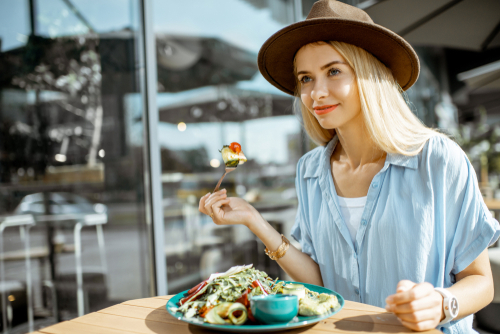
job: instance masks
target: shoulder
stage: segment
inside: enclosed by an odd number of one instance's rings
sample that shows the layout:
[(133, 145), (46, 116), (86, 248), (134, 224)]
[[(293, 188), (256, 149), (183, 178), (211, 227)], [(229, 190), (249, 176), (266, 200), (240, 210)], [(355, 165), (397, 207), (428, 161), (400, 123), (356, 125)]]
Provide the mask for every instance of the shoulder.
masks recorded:
[(468, 171), (470, 164), (466, 154), (456, 142), (449, 138), (442, 136), (435, 136), (430, 138), (420, 154), (419, 165), (431, 171), (428, 171), (434, 174), (440, 171), (452, 178), (460, 175)]
[(429, 139), (427, 143), (424, 147), (422, 151), (422, 157), (433, 161), (433, 162), (446, 164), (455, 163), (460, 164), (464, 162), (467, 157), (465, 153), (457, 143), (451, 139), (443, 136), (434, 136)]
[(325, 150), (325, 146), (319, 146), (308, 152), (301, 157), (298, 162), (297, 167), (297, 177), (309, 177), (318, 176), (320, 169), (320, 163)]

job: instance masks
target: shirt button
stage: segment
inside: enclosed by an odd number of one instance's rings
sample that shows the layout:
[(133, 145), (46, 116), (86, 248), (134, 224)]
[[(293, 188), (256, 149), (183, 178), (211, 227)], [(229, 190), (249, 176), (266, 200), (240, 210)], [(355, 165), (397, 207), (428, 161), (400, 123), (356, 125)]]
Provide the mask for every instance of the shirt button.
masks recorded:
[(355, 292), (358, 296), (359, 294), (359, 289), (357, 288), (355, 288)]
[(375, 182), (372, 186), (373, 188), (377, 188), (378, 186), (377, 182), (376, 184)]
[(364, 227), (367, 223), (368, 222), (364, 219), (363, 218), (361, 222)]

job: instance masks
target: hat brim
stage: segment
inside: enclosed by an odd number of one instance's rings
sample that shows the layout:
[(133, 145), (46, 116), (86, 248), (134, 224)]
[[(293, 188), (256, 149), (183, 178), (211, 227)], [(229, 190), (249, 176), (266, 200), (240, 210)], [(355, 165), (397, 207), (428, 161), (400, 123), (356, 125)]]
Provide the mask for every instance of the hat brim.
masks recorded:
[(409, 43), (395, 33), (379, 25), (367, 22), (335, 18), (317, 18), (298, 22), (281, 29), (269, 38), (260, 49), (258, 56), (258, 64), (260, 72), (273, 85), (287, 94), (294, 95), (295, 81), (293, 70), (293, 61), (296, 53), (304, 45), (318, 41), (336, 41), (343, 42), (357, 46), (371, 53), (391, 70), (393, 75), (403, 90), (410, 88), (418, 78), (420, 66), (418, 56)]

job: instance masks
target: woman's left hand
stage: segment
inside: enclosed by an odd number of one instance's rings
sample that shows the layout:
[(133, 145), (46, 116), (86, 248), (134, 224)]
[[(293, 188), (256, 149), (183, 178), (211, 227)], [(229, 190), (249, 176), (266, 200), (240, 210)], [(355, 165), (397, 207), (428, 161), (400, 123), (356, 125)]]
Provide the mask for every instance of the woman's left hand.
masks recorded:
[(431, 283), (423, 283), (417, 284), (408, 280), (403, 280), (398, 283), (396, 293), (386, 298), (386, 310), (394, 313), (399, 319), (405, 327), (417, 331), (421, 331), (433, 329), (444, 319), (443, 304), (443, 297), (439, 292), (435, 291)]

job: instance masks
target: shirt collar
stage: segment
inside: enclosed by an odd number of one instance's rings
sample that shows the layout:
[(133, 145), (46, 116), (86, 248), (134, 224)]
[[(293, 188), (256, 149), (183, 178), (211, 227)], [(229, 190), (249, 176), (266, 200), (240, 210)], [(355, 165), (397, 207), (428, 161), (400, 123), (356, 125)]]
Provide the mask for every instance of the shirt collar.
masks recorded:
[(399, 154), (388, 153), (387, 156), (386, 160), (386, 164), (390, 164), (394, 165), (413, 169), (417, 169), (418, 167), (418, 155), (412, 156), (407, 156)]
[[(418, 155), (412, 156), (407, 156), (399, 154), (392, 153), (388, 153), (385, 164), (387, 166), (390, 164), (397, 166), (414, 169), (418, 169)], [(310, 177), (318, 177), (323, 166), (329, 166), (330, 162), (330, 158), (338, 142), (338, 136), (336, 135), (325, 145), (320, 165), (320, 166), (311, 173)]]

